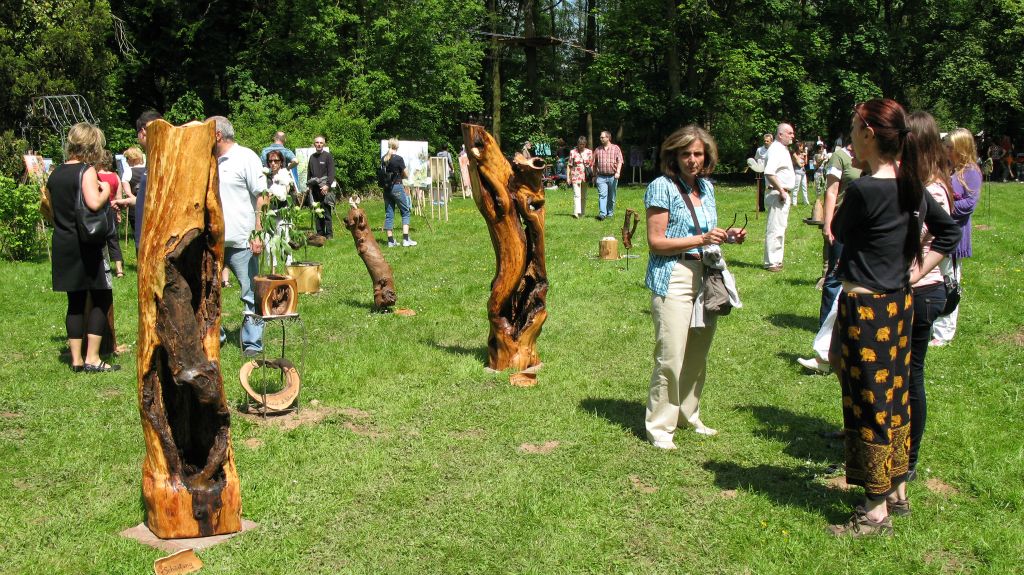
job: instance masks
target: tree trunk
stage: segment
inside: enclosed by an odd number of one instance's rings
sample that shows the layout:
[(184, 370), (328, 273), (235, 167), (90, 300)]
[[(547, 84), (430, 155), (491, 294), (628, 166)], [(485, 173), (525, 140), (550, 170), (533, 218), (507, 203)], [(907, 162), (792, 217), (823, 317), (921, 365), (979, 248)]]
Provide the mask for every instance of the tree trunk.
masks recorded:
[(370, 229), (364, 210), (358, 208), (358, 200), (350, 200), (351, 207), (343, 222), (351, 232), (355, 242), (356, 249), (368, 271), (372, 280), (374, 297), (374, 311), (386, 311), (396, 304), (397, 297), (394, 286), (392, 271)]
[[(500, 60), (501, 49), (496, 37), (492, 36), (490, 49), (491, 57), (491, 87), (492, 131), (500, 147), (501, 137), (501, 111), (502, 101)], [(498, 25), (497, 0), (488, 0), (487, 8), (491, 18), (491, 33), (496, 34)]]
[(534, 346), (546, 317), (546, 296), (548, 287), (544, 250), (544, 192), (541, 179), (545, 163), (539, 158), (525, 159), (518, 153), (513, 166), (504, 158), (496, 141), (482, 126), (463, 124), (462, 131), (470, 162), (470, 175), (474, 199), (487, 224), (496, 257), (496, 273), (492, 281), (488, 309), (490, 332), (488, 339), (488, 367), (497, 370), (514, 369), (518, 371), (536, 366), (541, 362)]
[(150, 161), (147, 194), (138, 262), (139, 336), (137, 359), (139, 403), (146, 447), (142, 484), (147, 526), (160, 538), (187, 538), (231, 533), (241, 530), (241, 502), (239, 481), (230, 444), (230, 419), (220, 371), (219, 342), (221, 300), (219, 271), (223, 260), (223, 216), (218, 192), (217, 163), (212, 151), (215, 141), (214, 122), (175, 127), (159, 119), (147, 127)]
[(538, 0), (524, 0), (525, 4), (525, 37), (527, 41), (524, 47), (526, 66), (526, 97), (529, 104), (530, 112), (536, 116), (540, 116), (541, 108), (541, 103), (539, 79), (539, 70), (538, 47), (529, 44), (528, 40), (537, 36), (537, 25), (540, 18), (540, 8)]

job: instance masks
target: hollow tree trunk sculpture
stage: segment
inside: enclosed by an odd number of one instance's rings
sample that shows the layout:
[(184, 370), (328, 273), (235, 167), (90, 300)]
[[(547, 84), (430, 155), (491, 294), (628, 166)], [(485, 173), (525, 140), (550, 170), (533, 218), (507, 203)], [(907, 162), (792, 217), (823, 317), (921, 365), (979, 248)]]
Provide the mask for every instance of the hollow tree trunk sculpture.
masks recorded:
[(219, 270), (223, 261), (223, 216), (218, 194), (217, 163), (212, 153), (215, 139), (213, 122), (174, 127), (160, 119), (147, 127), (150, 164), (139, 258), (139, 341), (137, 359), (139, 403), (146, 447), (143, 465), (143, 496), (148, 527), (160, 538), (185, 538), (231, 533), (241, 530), (240, 486), (230, 443), (229, 416), (219, 364), (220, 292)]
[(374, 297), (374, 311), (386, 311), (396, 304), (397, 297), (394, 286), (392, 271), (370, 229), (364, 210), (358, 207), (359, 198), (350, 198), (349, 202), (351, 207), (344, 220), (344, 224), (352, 234), (357, 251), (368, 271), (372, 280)]
[(513, 369), (521, 371), (541, 363), (535, 347), (547, 314), (546, 308), (547, 282), (544, 246), (545, 199), (541, 177), (545, 164), (540, 158), (526, 159), (517, 154), (513, 165), (505, 159), (496, 141), (481, 125), (462, 124), (462, 131), (470, 162), (470, 177), (475, 203), (487, 223), (496, 258), (496, 272), (491, 286), (492, 292), (488, 302), (490, 329), (488, 340), (488, 367), (497, 370)]

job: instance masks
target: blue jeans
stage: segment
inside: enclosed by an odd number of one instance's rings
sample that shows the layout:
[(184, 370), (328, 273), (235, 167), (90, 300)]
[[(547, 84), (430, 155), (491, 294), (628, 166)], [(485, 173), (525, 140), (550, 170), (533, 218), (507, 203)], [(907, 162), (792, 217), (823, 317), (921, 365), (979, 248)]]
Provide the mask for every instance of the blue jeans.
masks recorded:
[(823, 286), (819, 314), (819, 327), (823, 324), (831, 309), (833, 303), (839, 295), (842, 290), (842, 282), (837, 275), (836, 270), (837, 264), (842, 252), (843, 246), (839, 241), (835, 241), (829, 246), (828, 253), (828, 269)]
[(403, 225), (409, 225), (411, 214), (411, 206), (409, 197), (405, 192), (402, 184), (398, 183), (393, 185), (390, 190), (386, 191), (384, 195), (385, 205), (385, 217), (384, 230), (393, 230), (395, 206), (399, 208)]
[(911, 443), (909, 457), (909, 469), (916, 469), (921, 441), (925, 432), (927, 404), (925, 386), (925, 363), (933, 323), (941, 313), (946, 301), (945, 287), (942, 282), (931, 286), (914, 289), (913, 297), (914, 313), (910, 339), (911, 357), (911, 374), (908, 388), (911, 413)]
[(617, 179), (613, 176), (597, 176), (596, 181), (596, 186), (598, 190), (599, 200), (599, 217), (603, 218), (613, 216), (614, 212), (617, 184)]
[[(225, 246), (225, 264), (235, 276), (239, 284), (240, 292), (245, 312), (255, 313), (255, 298), (252, 283), (253, 278), (259, 273), (258, 256), (254, 256), (249, 248), (236, 248)], [(262, 339), (263, 329), (262, 323), (258, 324), (250, 317), (245, 316), (240, 331), (240, 339), (243, 352), (257, 352), (262, 351), (263, 347)], [(222, 326), (222, 342), (224, 338), (224, 332)]]

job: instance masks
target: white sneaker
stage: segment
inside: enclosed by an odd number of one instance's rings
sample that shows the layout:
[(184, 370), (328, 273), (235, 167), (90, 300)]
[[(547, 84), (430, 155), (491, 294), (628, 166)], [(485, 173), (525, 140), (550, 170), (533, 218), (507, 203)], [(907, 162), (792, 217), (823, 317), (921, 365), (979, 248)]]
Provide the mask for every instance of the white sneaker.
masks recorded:
[(939, 338), (935, 338), (931, 340), (930, 340), (928, 345), (930, 346), (928, 347), (942, 347), (947, 345), (948, 341), (937, 339)]
[(416, 246), (417, 242), (410, 239), (406, 240), (402, 240), (402, 246), (405, 247), (409, 247)]
[(669, 450), (676, 450), (677, 446), (670, 440), (666, 441), (658, 441), (652, 442), (653, 446), (659, 449), (671, 451)]
[(822, 362), (816, 358), (798, 358), (797, 360), (800, 365), (807, 369), (816, 373), (825, 374), (829, 374), (831, 371), (831, 365), (826, 362)]
[(387, 247), (391, 248), (393, 247), (397, 247), (398, 243), (394, 241), (390, 241), (387, 243)]

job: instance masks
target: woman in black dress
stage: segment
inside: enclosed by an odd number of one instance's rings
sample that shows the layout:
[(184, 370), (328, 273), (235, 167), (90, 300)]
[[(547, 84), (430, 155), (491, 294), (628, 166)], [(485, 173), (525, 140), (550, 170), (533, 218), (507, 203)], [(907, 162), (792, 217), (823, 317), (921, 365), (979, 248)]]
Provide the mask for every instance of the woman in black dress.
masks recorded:
[[(100, 372), (118, 370), (120, 366), (106, 364), (99, 356), (101, 340), (107, 324), (107, 315), (112, 304), (112, 285), (110, 273), (106, 267), (102, 244), (83, 244), (78, 239), (75, 211), (80, 186), (84, 204), (91, 210), (98, 210), (109, 201), (109, 185), (99, 181), (96, 170), (89, 164), (101, 158), (105, 144), (105, 137), (100, 129), (89, 123), (80, 123), (70, 127), (65, 148), (66, 162), (54, 169), (46, 184), (53, 205), (54, 231), (52, 238), (52, 284), (54, 291), (67, 293), (68, 303), (65, 321), (73, 371)], [(86, 300), (91, 295), (92, 305), (88, 317), (85, 316)], [(87, 341), (83, 357), (83, 338)]]

